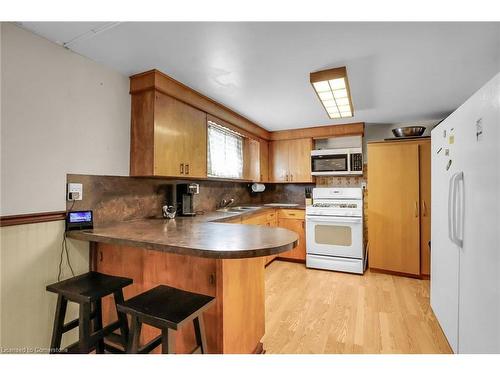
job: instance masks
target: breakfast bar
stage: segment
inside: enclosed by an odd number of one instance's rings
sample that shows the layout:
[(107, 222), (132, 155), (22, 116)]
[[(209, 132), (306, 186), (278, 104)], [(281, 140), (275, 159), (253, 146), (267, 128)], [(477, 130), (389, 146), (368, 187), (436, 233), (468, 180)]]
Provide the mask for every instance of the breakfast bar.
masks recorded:
[[(215, 302), (204, 314), (208, 353), (261, 353), (263, 349), (261, 341), (265, 331), (264, 280), (264, 260), (266, 256), (278, 254), (292, 249), (297, 245), (298, 235), (287, 229), (253, 225), (225, 223), (238, 215), (215, 212), (210, 214), (193, 217), (179, 217), (173, 220), (157, 219), (141, 219), (99, 226), (94, 229), (68, 232), (68, 237), (90, 242), (90, 269), (107, 274), (131, 278), (135, 282), (123, 290), (126, 300), (160, 284), (215, 297)], [(195, 345), (193, 326), (187, 325), (179, 330), (175, 348), (177, 353), (189, 353)], [(117, 319), (114, 304), (110, 296), (103, 300), (103, 319), (105, 324)], [(144, 344), (159, 334), (156, 328), (145, 326), (140, 339)]]

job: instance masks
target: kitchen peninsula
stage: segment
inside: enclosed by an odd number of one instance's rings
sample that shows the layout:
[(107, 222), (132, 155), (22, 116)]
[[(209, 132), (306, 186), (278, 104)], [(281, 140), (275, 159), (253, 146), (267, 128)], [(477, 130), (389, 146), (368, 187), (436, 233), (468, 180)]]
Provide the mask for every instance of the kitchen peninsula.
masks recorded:
[[(259, 353), (263, 351), (261, 340), (265, 332), (264, 289), (264, 257), (291, 250), (297, 245), (298, 235), (286, 229), (263, 226), (235, 224), (243, 218), (250, 217), (255, 213), (261, 214), (271, 210), (264, 208), (257, 208), (245, 214), (235, 214), (216, 212), (190, 218), (179, 217), (173, 220), (155, 219), (142, 219), (98, 226), (92, 230), (87, 230), (68, 232), (68, 237), (91, 242), (90, 269), (109, 274), (133, 278), (134, 284), (124, 289), (126, 300), (159, 284), (163, 284), (216, 297), (216, 302), (204, 315), (206, 333), (209, 353)], [(194, 334), (190, 324), (178, 330), (176, 353), (187, 353), (195, 347)], [(103, 303), (103, 318), (106, 324), (116, 318), (113, 302), (108, 298)], [(146, 343), (158, 334), (155, 328), (144, 326), (141, 340)]]

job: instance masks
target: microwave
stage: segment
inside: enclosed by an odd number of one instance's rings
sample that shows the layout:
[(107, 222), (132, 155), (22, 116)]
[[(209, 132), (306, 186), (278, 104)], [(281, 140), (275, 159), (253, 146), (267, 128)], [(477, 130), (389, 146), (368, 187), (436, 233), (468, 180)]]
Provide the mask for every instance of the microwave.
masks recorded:
[(311, 151), (311, 167), (312, 175), (321, 176), (352, 175), (363, 175), (363, 157), (361, 148), (346, 148), (344, 149), (331, 149), (315, 150)]

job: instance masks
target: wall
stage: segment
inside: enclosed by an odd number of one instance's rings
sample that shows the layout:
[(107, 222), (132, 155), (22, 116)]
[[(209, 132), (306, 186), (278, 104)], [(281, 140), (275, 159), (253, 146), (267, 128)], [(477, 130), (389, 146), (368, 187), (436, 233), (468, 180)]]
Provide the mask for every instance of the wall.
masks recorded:
[[(2, 23), (0, 28), (1, 54), (0, 61), (1, 95), (0, 164), (0, 216), (4, 215), (65, 210), (65, 192), (66, 174), (72, 172), (128, 175), (129, 161), (130, 98), (128, 92), (128, 78), (85, 58), (11, 24)], [(56, 281), (64, 225), (63, 221), (0, 228), (0, 350), (45, 348), (49, 345), (56, 297), (45, 291), (45, 286)], [(75, 273), (81, 273), (88, 270), (88, 243), (69, 240), (69, 251)], [(76, 338), (75, 332), (66, 334), (66, 343)], [(76, 316), (73, 305), (67, 320)], [(66, 265), (64, 277), (70, 276)]]
[(118, 73), (9, 23), (3, 23), (2, 28), (2, 91), (9, 94), (2, 97), (1, 162), (1, 215), (9, 215), (38, 212), (61, 211), (65, 209), (65, 191), (66, 173), (129, 175), (130, 103), (128, 78)]
[[(2, 326), (0, 348), (2, 352), (23, 352), (27, 350), (43, 350), (49, 348), (57, 296), (44, 290), (45, 286), (57, 281), (58, 267), (61, 252), (64, 229), (64, 221), (55, 221), (44, 223), (2, 227), (0, 240), (1, 250), (1, 325)], [(69, 256), (75, 275), (88, 271), (88, 244), (84, 242), (69, 240)], [(77, 340), (77, 330), (73, 330), (64, 335), (63, 345), (67, 345)], [(67, 321), (74, 319), (78, 316), (76, 304), (70, 303), (68, 307)], [(65, 259), (63, 265), (62, 279), (72, 277)]]

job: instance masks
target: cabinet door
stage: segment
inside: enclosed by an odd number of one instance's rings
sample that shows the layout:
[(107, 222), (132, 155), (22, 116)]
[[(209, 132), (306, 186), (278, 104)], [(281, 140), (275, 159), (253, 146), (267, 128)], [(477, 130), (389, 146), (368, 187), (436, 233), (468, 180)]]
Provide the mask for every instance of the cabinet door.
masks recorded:
[(293, 182), (312, 182), (311, 167), (311, 162), (312, 138), (306, 138), (304, 139), (297, 139), (288, 141), (289, 143), (289, 180)]
[(289, 141), (283, 140), (285, 141), (273, 141), (269, 143), (269, 156), (270, 160), (269, 167), (270, 180), (273, 182), (284, 182), (288, 181), (289, 177), (288, 173), (289, 159)]
[(278, 226), (284, 228), (288, 229), (297, 233), (299, 238), (297, 246), (293, 249), (278, 255), (281, 258), (288, 259), (301, 260), (305, 260), (306, 255), (305, 246), (305, 221), (302, 219), (281, 218), (281, 216), (278, 220)]
[(368, 179), (368, 215), (370, 219), (370, 224), (368, 229), (369, 243), (369, 265), (373, 268), (415, 275), (420, 275), (420, 217), (419, 208), (420, 204), (419, 193), (419, 146), (415, 144), (394, 143), (388, 144), (368, 144), (368, 158), (369, 162)]
[(421, 214), (420, 217), (420, 246), (421, 274), (426, 276), (430, 275), (430, 253), (429, 244), (431, 232), (431, 146), (430, 141), (419, 145), (420, 189)]
[(243, 178), (248, 180), (255, 181), (260, 181), (260, 143), (257, 141), (249, 138), (245, 138), (243, 146), (244, 150), (243, 160), (244, 164), (243, 173)]
[(207, 145), (206, 114), (169, 96), (156, 92), (154, 143), (155, 148), (154, 173), (159, 176), (177, 176), (206, 177)]
[(261, 140), (260, 142), (260, 146), (259, 150), (260, 154), (259, 156), (260, 166), (260, 182), (268, 182), (269, 180), (269, 142), (265, 141), (266, 140)]

